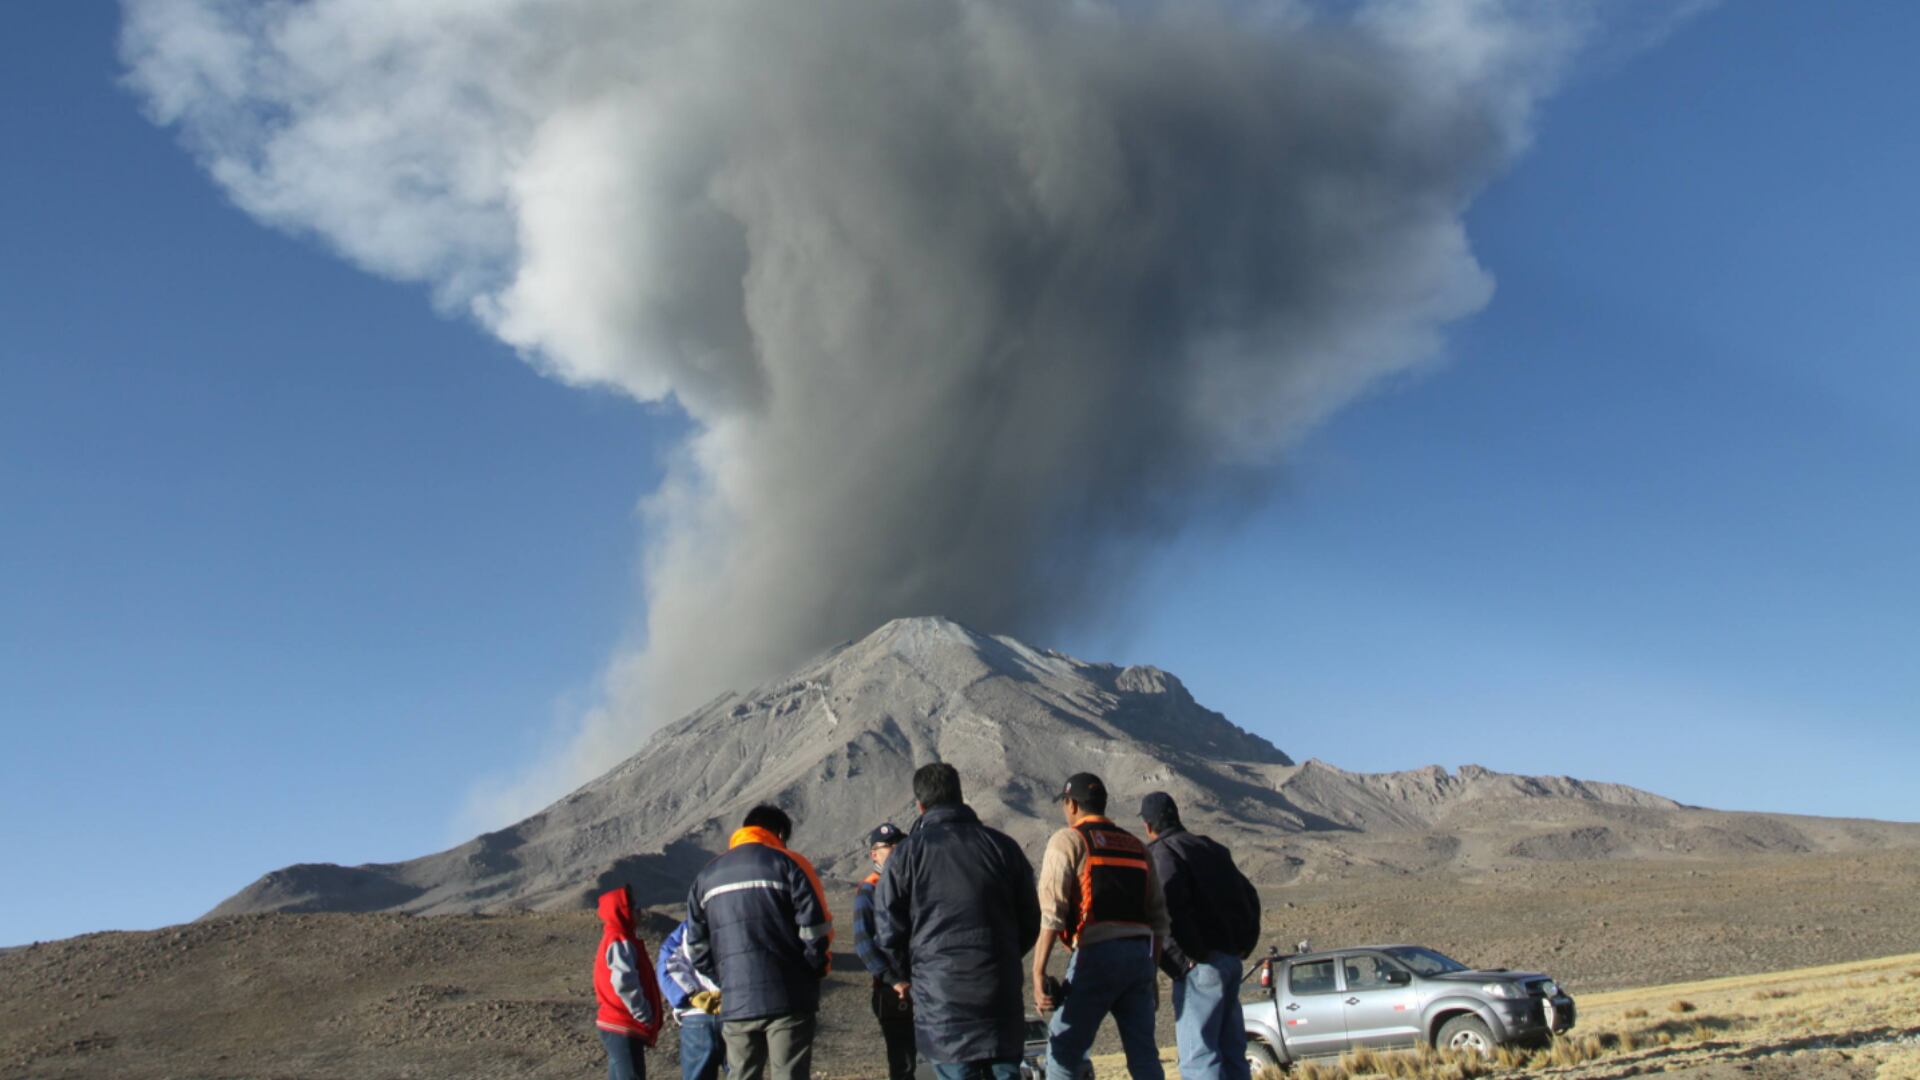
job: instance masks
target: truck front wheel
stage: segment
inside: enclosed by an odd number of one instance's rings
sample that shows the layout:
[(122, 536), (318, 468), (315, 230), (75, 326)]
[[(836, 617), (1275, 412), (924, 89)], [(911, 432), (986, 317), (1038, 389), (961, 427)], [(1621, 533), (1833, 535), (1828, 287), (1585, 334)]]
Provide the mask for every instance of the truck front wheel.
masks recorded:
[(1470, 1052), (1484, 1058), (1493, 1056), (1495, 1041), (1487, 1024), (1475, 1015), (1465, 1014), (1450, 1019), (1441, 1027), (1436, 1042), (1440, 1048), (1457, 1052)]

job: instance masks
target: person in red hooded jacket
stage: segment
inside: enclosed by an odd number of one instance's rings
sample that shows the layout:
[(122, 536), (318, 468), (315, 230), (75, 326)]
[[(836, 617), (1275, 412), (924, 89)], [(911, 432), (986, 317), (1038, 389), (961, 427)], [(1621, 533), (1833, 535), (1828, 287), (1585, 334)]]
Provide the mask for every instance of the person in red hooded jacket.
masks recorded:
[(623, 886), (600, 895), (597, 906), (603, 930), (594, 965), (594, 985), (598, 1008), (596, 1025), (608, 1057), (608, 1080), (645, 1080), (644, 1052), (655, 1044), (664, 1012), (652, 962), (635, 930), (631, 889)]

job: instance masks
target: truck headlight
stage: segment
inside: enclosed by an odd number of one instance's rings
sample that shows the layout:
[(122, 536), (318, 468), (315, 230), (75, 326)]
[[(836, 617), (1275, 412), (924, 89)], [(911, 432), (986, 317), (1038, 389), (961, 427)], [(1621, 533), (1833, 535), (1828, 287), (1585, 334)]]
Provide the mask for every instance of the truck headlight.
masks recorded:
[(1481, 990), (1490, 997), (1504, 999), (1518, 999), (1526, 996), (1524, 990), (1517, 984), (1506, 982), (1482, 984)]

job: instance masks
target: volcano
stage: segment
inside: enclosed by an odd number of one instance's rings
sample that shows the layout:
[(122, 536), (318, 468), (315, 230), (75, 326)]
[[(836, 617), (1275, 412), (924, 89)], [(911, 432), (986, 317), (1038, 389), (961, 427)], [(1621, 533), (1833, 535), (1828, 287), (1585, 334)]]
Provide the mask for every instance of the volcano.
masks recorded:
[(1152, 789), (1173, 793), (1189, 826), (1228, 843), (1255, 881), (1267, 887), (1361, 868), (1410, 873), (1442, 868), (1469, 873), (1521, 862), (1598, 858), (1722, 857), (1747, 853), (1845, 851), (1920, 844), (1920, 825), (1709, 811), (1626, 786), (1568, 778), (1515, 776), (1472, 766), (1374, 774), (1353, 773), (1316, 761), (1297, 763), (1278, 747), (1197, 703), (1178, 678), (1154, 667), (1091, 663), (934, 617), (891, 621), (861, 640), (841, 645), (788, 677), (743, 694), (727, 694), (655, 733), (638, 752), (602, 776), (517, 824), (439, 853), (395, 864), (300, 864), (272, 872), (221, 904), (209, 916), (268, 911), (389, 911), (448, 913), (581, 907), (612, 884), (631, 884), (642, 904), (673, 904), (752, 804), (770, 802), (785, 808), (797, 822), (792, 842), (829, 876), (851, 881), (865, 873), (865, 833), (878, 822), (912, 820), (911, 774), (928, 761), (952, 762), (981, 818), (1022, 842), (1036, 863), (1047, 835), (1060, 824), (1054, 796), (1066, 776), (1082, 770), (1101, 774), (1114, 794), (1114, 818), (1130, 825), (1139, 797)]

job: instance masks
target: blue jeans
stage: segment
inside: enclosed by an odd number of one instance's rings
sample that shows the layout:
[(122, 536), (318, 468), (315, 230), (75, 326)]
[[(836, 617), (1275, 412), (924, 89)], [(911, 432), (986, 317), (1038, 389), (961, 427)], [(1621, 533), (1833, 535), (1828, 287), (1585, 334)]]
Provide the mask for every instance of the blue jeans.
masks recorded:
[(1020, 1064), (1018, 1059), (994, 1061), (961, 1063), (931, 1063), (938, 1080), (1020, 1080)]
[(1242, 1007), (1239, 996), (1242, 961), (1228, 953), (1215, 953), (1172, 984), (1171, 996), (1176, 1022), (1181, 1080), (1250, 1080)]
[(645, 1080), (644, 1053), (647, 1045), (639, 1038), (600, 1029), (599, 1034), (608, 1058), (608, 1080)]
[(1157, 970), (1153, 962), (1151, 938), (1129, 936), (1079, 948), (1070, 959), (1066, 975), (1067, 996), (1051, 1018), (1046, 1080), (1075, 1080), (1103, 1019), (1111, 1013), (1121, 1038), (1131, 1080), (1164, 1080), (1155, 1038), (1156, 988)]
[(679, 1018), (679, 1051), (682, 1080), (718, 1080), (725, 1059), (724, 1049), (718, 1017), (705, 1012)]

